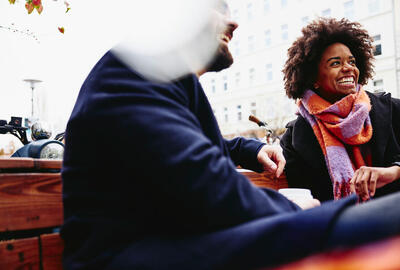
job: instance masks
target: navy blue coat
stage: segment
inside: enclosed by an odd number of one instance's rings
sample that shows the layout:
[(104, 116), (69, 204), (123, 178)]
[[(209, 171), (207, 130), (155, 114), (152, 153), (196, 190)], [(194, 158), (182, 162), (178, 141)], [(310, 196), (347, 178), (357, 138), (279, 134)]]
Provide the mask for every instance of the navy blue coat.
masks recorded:
[[(320, 146), (309, 124), (300, 114), (297, 119), (291, 122), (287, 126), (287, 130), (280, 143), (283, 149), (283, 153), (287, 161), (285, 169), (285, 173), (288, 180), (289, 186), (294, 187), (307, 188), (311, 190), (315, 198), (324, 201), (333, 199), (333, 190), (331, 181), (323, 154)], [(372, 166), (379, 167), (388, 167), (396, 163), (400, 166), (400, 99), (391, 98), (391, 94), (373, 94), (368, 92), (372, 107), (370, 112), (370, 116), (373, 129), (373, 135), (368, 145), (371, 151), (372, 157)], [(400, 179), (376, 190), (375, 198), (400, 190)]]
[(62, 169), (65, 223), (60, 232), (65, 241), (64, 269), (193, 269), (250, 268), (275, 264), (295, 259), (322, 249), (331, 224), (338, 212), (356, 200), (352, 198), (308, 211), (300, 211), (298, 207), (273, 190), (261, 189), (254, 186), (242, 175), (236, 171), (236, 165), (255, 170), (260, 169), (255, 156), (262, 145), (256, 141), (240, 138), (228, 142), (222, 138), (211, 108), (197, 78), (193, 74), (174, 83), (164, 84), (149, 82), (123, 64), (109, 51), (94, 67), (82, 87), (67, 126), (65, 154)]

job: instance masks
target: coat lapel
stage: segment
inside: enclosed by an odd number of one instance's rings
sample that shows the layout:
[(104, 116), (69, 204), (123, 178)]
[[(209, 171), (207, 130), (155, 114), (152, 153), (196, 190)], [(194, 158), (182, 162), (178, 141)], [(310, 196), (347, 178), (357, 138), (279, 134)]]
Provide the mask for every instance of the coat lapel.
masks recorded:
[(299, 116), (297, 120), (294, 125), (292, 138), (293, 142), (293, 145), (296, 150), (296, 152), (300, 154), (308, 164), (315, 168), (320, 168), (326, 166), (325, 158), (315, 135), (310, 125), (303, 117)]
[(374, 166), (384, 166), (384, 154), (386, 150), (389, 136), (389, 132), (391, 128), (390, 124), (392, 119), (391, 112), (391, 103), (390, 105), (391, 95), (387, 94), (378, 96), (367, 92), (370, 98), (371, 102), (372, 108), (370, 112), (370, 116), (373, 128), (373, 135), (369, 144), (371, 148), (373, 162)]

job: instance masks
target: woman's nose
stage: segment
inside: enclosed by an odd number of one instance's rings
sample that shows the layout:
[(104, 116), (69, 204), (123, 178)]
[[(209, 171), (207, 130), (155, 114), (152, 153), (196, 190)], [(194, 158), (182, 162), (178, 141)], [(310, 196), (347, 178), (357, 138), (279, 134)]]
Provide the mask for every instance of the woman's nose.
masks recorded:
[(346, 71), (350, 71), (354, 68), (353, 67), (352, 65), (348, 63), (344, 63), (342, 67), (342, 70), (348, 72)]

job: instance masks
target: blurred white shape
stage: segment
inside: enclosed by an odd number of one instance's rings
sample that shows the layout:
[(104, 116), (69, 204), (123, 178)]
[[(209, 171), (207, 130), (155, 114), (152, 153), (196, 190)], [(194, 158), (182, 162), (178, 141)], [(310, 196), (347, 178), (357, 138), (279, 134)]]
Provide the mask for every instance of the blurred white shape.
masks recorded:
[(130, 1), (130, 7), (124, 7), (124, 12), (119, 14), (125, 18), (119, 17), (126, 30), (126, 36), (123, 41), (114, 46), (113, 51), (123, 62), (148, 79), (160, 82), (168, 82), (188, 74), (204, 69), (214, 56), (218, 46), (218, 33), (223, 30), (218, 28), (222, 23), (215, 21), (218, 19), (212, 12), (218, 0), (143, 0), (141, 1)]

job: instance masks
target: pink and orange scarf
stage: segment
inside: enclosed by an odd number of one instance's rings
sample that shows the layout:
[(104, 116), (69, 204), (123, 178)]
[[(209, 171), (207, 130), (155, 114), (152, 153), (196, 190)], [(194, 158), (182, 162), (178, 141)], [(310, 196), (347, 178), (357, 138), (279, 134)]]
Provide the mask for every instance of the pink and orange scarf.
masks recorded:
[(362, 87), (358, 86), (356, 93), (350, 94), (333, 104), (329, 103), (311, 90), (307, 90), (302, 98), (298, 103), (300, 113), (310, 124), (323, 152), (328, 170), (333, 186), (333, 190), (334, 200), (350, 195), (350, 181), (354, 174), (355, 170), (364, 165), (371, 165), (371, 157), (370, 153), (362, 153), (361, 145), (367, 143), (372, 137), (372, 128), (369, 113), (371, 109), (370, 99)]

